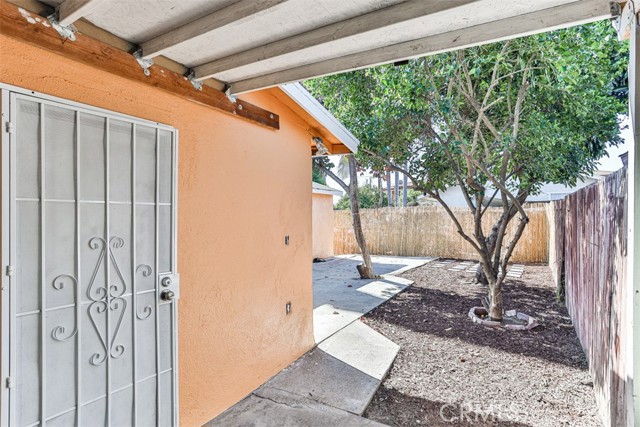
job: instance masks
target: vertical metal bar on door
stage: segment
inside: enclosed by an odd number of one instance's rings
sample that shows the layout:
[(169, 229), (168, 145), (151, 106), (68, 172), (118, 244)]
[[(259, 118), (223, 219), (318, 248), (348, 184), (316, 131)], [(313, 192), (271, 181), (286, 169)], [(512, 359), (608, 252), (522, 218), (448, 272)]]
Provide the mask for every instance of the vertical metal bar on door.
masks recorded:
[[(177, 253), (176, 247), (177, 219), (176, 211), (177, 171), (177, 155), (176, 134), (172, 131), (170, 140), (171, 168), (171, 227), (171, 266), (173, 275), (177, 273), (177, 261), (176, 257)], [(174, 300), (171, 305), (172, 321), (174, 327), (171, 334), (172, 354), (172, 412), (173, 425), (178, 426), (177, 389), (177, 341), (176, 337), (177, 333), (177, 302)]]
[(157, 127), (155, 130), (156, 139), (155, 150), (156, 157), (155, 162), (155, 290), (155, 302), (156, 314), (155, 318), (156, 324), (155, 331), (156, 329), (156, 425), (160, 426), (160, 398), (161, 394), (160, 379), (160, 339), (159, 322), (159, 301), (160, 297), (159, 280), (159, 192), (159, 153), (160, 132)]
[(111, 350), (110, 342), (111, 338), (110, 319), (111, 296), (110, 275), (110, 209), (110, 187), (109, 183), (110, 175), (109, 170), (110, 166), (109, 157), (109, 132), (110, 120), (107, 116), (105, 119), (105, 135), (104, 140), (105, 162), (105, 254), (104, 258), (105, 262), (106, 280), (106, 306), (105, 310), (106, 320), (106, 327), (107, 331), (105, 341), (105, 347), (107, 367), (106, 366), (107, 373), (106, 377), (107, 383), (106, 406), (106, 412), (107, 427), (111, 427)]
[(137, 342), (136, 321), (137, 315), (136, 264), (136, 133), (137, 129), (135, 123), (132, 123), (132, 130), (131, 155), (131, 196), (132, 208), (131, 219), (132, 223), (131, 232), (132, 280), (132, 342), (133, 340), (132, 351), (133, 367), (132, 371), (133, 375), (133, 426), (138, 425), (137, 420), (137, 371), (136, 350)]
[(40, 115), (40, 130), (39, 134), (40, 140), (40, 157), (39, 161), (40, 171), (40, 241), (40, 263), (41, 305), (40, 309), (41, 327), (40, 333), (41, 343), (40, 353), (41, 371), (40, 398), (40, 412), (41, 426), (45, 426), (46, 420), (46, 335), (46, 271), (45, 256), (46, 248), (45, 231), (46, 233), (45, 222), (45, 184), (45, 112), (44, 103), (39, 103)]
[[(10, 300), (9, 321), (10, 335), (7, 340), (10, 354), (9, 367), (10, 376), (15, 378), (16, 373), (17, 347), (13, 341), (17, 330), (15, 318), (15, 314), (17, 307), (17, 294), (15, 285), (19, 276), (16, 266), (17, 231), (15, 222), (17, 217), (16, 196), (17, 168), (16, 149), (16, 140), (18, 131), (17, 128), (14, 134), (9, 134), (9, 162), (8, 166), (9, 172), (9, 201), (10, 205), (9, 224), (9, 253), (10, 265), (13, 265), (16, 271), (12, 277), (9, 277), (9, 290)], [(8, 417), (10, 426), (14, 423), (16, 416), (16, 399), (12, 390), (9, 390), (9, 412)], [(17, 99), (13, 93), (10, 100), (10, 120), (16, 123)], [(7, 166), (7, 162), (3, 162), (3, 166)], [(3, 322), (7, 318), (3, 317)]]
[(81, 198), (80, 193), (80, 130), (80, 112), (76, 109), (75, 114), (75, 191), (76, 202), (75, 204), (76, 226), (76, 320), (76, 389), (76, 425), (81, 426), (81, 356), (81, 283), (81, 238), (80, 215), (81, 215), (80, 202)]

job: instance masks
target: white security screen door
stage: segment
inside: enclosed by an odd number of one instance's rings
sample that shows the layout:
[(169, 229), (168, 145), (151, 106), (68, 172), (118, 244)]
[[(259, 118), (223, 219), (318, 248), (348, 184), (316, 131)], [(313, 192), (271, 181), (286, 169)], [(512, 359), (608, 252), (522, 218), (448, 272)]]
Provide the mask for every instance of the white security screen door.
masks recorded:
[(177, 301), (179, 281), (176, 271), (176, 131), (169, 127), (93, 109), (15, 93), (10, 94), (9, 173), (4, 188), (10, 192), (9, 232), (9, 313), (3, 313), (3, 322), (9, 323), (8, 421), (11, 426), (177, 426)]

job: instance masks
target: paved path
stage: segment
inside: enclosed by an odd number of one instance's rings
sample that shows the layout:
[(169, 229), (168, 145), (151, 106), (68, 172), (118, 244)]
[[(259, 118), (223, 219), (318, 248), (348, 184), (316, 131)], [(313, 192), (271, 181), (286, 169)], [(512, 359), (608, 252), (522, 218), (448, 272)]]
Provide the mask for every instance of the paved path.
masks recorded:
[(383, 275), (381, 279), (364, 280), (360, 279), (355, 266), (361, 262), (361, 258), (355, 255), (335, 257), (325, 262), (314, 263), (313, 268), (314, 324), (314, 332), (316, 343), (320, 343), (327, 338), (394, 296), (412, 284), (412, 282), (394, 275), (423, 265), (435, 259), (435, 257), (417, 258), (372, 256), (375, 274)]
[(246, 426), (309, 426), (374, 427), (383, 425), (360, 416), (364, 411), (390, 368), (399, 350), (399, 346), (358, 320), (363, 315), (392, 297), (412, 283), (410, 281), (389, 275), (420, 266), (435, 258), (374, 257), (374, 267), (377, 274), (386, 274), (383, 278), (376, 280), (359, 280), (355, 266), (361, 261), (354, 257), (341, 257), (314, 264), (314, 329), (317, 346), (249, 395), (206, 425), (227, 427)]
[[(450, 259), (438, 259), (429, 265), (434, 268), (445, 268), (451, 271), (458, 271), (466, 273), (475, 274), (479, 266), (479, 263), (475, 261), (458, 261)], [(506, 276), (510, 278), (520, 278), (524, 272), (524, 265), (520, 264), (513, 264), (508, 266), (507, 272)]]
[(361, 417), (396, 357), (399, 346), (359, 321), (355, 321), (332, 336), (279, 373), (240, 402), (223, 413), (205, 426), (212, 427), (262, 426), (266, 427), (293, 426), (383, 427), (378, 423)]

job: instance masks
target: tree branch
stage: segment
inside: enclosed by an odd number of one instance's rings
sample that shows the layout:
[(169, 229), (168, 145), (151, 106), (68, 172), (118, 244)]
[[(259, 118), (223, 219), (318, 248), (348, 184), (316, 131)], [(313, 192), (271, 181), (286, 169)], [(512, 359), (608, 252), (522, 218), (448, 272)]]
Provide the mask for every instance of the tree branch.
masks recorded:
[(322, 171), (324, 173), (342, 187), (345, 192), (349, 194), (349, 186), (341, 179), (329, 169), (323, 165), (319, 163), (316, 163), (316, 167), (317, 165)]

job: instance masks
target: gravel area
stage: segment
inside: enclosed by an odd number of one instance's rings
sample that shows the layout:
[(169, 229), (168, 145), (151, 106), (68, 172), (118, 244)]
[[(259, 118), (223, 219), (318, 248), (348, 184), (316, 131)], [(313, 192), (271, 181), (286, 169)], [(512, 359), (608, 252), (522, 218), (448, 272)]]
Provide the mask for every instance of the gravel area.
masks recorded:
[(537, 318), (541, 325), (531, 331), (511, 331), (474, 324), (466, 315), (471, 307), (481, 305), (480, 300), (485, 294), (484, 286), (474, 283), (472, 274), (433, 267), (431, 263), (402, 275), (415, 281), (414, 285), (368, 315), (362, 320), (402, 347), (388, 376), (374, 397), (365, 414), (369, 418), (392, 426), (450, 426), (454, 425), (555, 427), (562, 426), (602, 426), (597, 414), (592, 382), (585, 357), (565, 308), (556, 301), (555, 289), (547, 266), (526, 265), (521, 278), (507, 281), (503, 292), (506, 309), (516, 309)]

